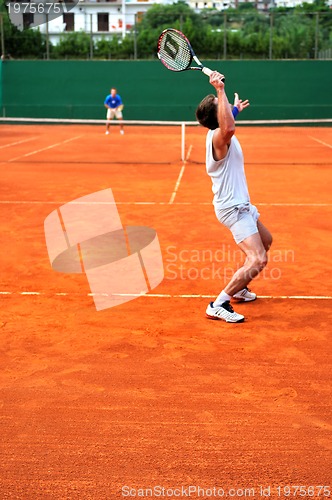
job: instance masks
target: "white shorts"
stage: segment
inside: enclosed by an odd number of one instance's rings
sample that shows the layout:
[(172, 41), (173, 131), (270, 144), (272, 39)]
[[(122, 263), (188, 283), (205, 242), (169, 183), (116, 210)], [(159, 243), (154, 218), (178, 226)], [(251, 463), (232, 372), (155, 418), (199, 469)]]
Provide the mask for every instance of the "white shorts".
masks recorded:
[(248, 237), (258, 232), (257, 223), (260, 214), (255, 206), (248, 202), (224, 209), (215, 208), (215, 212), (218, 219), (222, 224), (229, 228), (233, 235), (234, 240), (237, 244), (240, 243)]
[(115, 116), (117, 119), (121, 119), (123, 117), (122, 112), (122, 111), (117, 108), (108, 108), (107, 111), (107, 119), (109, 120), (114, 118)]

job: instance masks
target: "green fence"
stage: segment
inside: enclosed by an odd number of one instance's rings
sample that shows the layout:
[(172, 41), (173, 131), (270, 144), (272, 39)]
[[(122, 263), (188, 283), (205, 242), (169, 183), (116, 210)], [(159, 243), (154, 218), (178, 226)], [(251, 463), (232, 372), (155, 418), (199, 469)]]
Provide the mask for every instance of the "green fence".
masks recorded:
[[(128, 120), (169, 120), (190, 121), (195, 119), (195, 108), (203, 96), (214, 91), (207, 77), (199, 72), (189, 71), (178, 73), (170, 72), (158, 61), (3, 61), (0, 66), (0, 97), (1, 115), (8, 117), (62, 118), (105, 119), (105, 111), (103, 102), (111, 86), (116, 86), (125, 104), (124, 118)], [(332, 61), (205, 61), (206, 65), (225, 74), (227, 93), (231, 102), (234, 92), (238, 92), (241, 98), (250, 98), (251, 105), (242, 116), (248, 120), (267, 119), (313, 119), (332, 118)]]
[(2, 93), (3, 91), (2, 76), (2, 72), (3, 66), (1, 60), (0, 62), (0, 108), (2, 111), (3, 107)]

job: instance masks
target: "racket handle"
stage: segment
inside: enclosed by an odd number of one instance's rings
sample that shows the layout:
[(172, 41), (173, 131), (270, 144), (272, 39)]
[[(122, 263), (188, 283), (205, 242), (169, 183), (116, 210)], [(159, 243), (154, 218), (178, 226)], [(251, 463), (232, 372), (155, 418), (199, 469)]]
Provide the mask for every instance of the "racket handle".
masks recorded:
[[(203, 73), (209, 77), (211, 76), (209, 75), (211, 75), (213, 71), (210, 69), (206, 67), (203, 67), (202, 70)], [(223, 78), (223, 81), (225, 81), (225, 78)]]
[(210, 69), (206, 67), (203, 67), (202, 70), (203, 73), (209, 77), (211, 76), (209, 75), (211, 75), (213, 71)]

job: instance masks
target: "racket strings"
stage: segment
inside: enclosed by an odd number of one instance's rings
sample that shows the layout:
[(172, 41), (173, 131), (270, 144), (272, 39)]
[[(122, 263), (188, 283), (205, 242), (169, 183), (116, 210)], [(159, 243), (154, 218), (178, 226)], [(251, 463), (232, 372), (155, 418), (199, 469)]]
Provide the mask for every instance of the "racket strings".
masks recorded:
[(192, 54), (189, 46), (185, 39), (184, 39), (176, 33), (172, 32), (166, 32), (161, 38), (159, 42), (159, 46), (158, 55), (160, 59), (167, 68), (174, 71), (180, 71), (184, 70), (188, 68), (192, 60)]

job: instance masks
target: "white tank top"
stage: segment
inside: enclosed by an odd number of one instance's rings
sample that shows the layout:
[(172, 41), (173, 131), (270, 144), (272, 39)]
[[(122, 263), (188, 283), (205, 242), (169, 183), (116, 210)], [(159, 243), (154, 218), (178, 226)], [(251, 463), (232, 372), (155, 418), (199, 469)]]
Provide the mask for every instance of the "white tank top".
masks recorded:
[(217, 161), (213, 158), (212, 138), (215, 130), (209, 130), (206, 139), (206, 166), (207, 172), (212, 181), (212, 189), (214, 196), (213, 203), (216, 208), (220, 209), (227, 208), (240, 204), (249, 202), (250, 200), (246, 178), (244, 168), (244, 160), (242, 150), (239, 142), (233, 134), (227, 154), (224, 159)]

